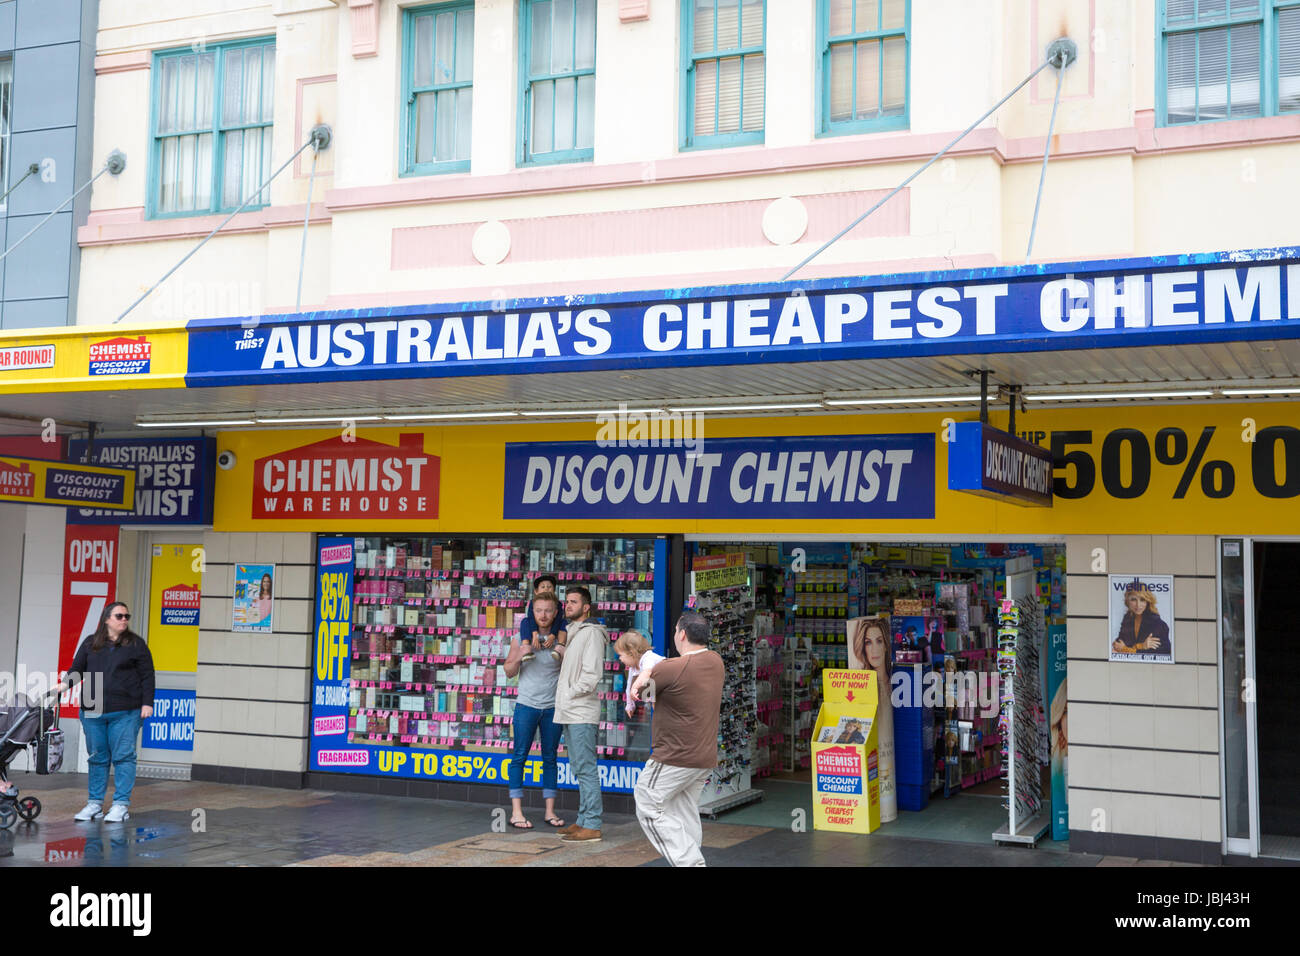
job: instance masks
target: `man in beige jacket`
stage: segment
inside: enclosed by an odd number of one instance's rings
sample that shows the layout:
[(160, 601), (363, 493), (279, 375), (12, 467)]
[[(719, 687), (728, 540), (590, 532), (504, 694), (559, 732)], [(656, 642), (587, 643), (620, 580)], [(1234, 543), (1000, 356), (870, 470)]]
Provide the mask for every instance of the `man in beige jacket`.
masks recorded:
[(571, 587), (566, 590), (564, 613), (568, 623), (568, 642), (556, 688), (553, 723), (563, 725), (570, 769), (579, 786), (579, 806), (576, 823), (561, 830), (563, 842), (573, 843), (600, 843), (603, 807), (597, 761), (597, 728), (600, 717), (600, 705), (597, 694), (609, 636), (603, 626), (591, 620), (593, 608), (590, 591), (583, 587)]

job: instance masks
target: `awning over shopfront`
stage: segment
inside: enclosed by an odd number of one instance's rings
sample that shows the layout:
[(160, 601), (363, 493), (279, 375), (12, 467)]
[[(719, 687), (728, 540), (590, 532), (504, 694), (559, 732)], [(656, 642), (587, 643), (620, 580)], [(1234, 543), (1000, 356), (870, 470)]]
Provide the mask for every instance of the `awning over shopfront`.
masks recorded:
[(225, 428), (308, 425), (333, 420), (462, 422), (585, 417), (622, 406), (726, 414), (849, 412), (882, 409), (969, 407), (979, 399), (978, 370), (989, 369), (992, 384), (1020, 387), (1027, 403), (1237, 398), (1300, 393), (1300, 248), (1212, 254), (660, 291), (642, 293), (196, 320), (185, 327), (39, 330), (0, 336), (0, 414), (19, 432), (51, 419), (64, 424), (95, 421), (109, 434), (142, 427)]

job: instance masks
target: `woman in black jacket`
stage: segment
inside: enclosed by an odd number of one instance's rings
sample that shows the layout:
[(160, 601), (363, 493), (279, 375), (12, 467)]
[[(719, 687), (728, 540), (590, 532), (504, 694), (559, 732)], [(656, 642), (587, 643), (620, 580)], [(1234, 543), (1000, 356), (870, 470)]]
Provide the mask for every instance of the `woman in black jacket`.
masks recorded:
[(152, 715), (155, 686), (154, 664), (146, 643), (128, 627), (130, 615), (124, 603), (114, 601), (105, 608), (96, 631), (85, 638), (77, 651), (65, 680), (55, 688), (60, 691), (84, 680), (81, 698), (81, 721), (89, 755), (89, 803), (73, 819), (89, 822), (102, 814), (110, 763), (114, 768), (115, 789), (112, 808), (104, 816), (105, 822), (116, 823), (127, 819), (136, 768), (136, 743), (142, 719)]

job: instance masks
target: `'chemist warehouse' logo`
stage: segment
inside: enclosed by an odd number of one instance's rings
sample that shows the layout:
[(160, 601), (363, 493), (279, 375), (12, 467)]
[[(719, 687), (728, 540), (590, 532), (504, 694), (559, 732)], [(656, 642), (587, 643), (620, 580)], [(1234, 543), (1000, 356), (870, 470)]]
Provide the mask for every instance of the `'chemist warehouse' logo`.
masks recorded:
[(146, 336), (141, 336), (135, 339), (120, 337), (90, 344), (89, 375), (94, 376), (144, 374), (150, 371), (152, 345)]
[(192, 626), (197, 624), (199, 619), (201, 591), (197, 586), (179, 584), (163, 589), (161, 603), (161, 621), (162, 625)]
[(438, 518), (440, 459), (424, 451), (422, 433), (401, 434), (397, 446), (360, 438), (347, 442), (340, 436), (257, 459), (254, 466), (253, 518), (302, 517), (369, 518), (391, 516), (410, 518)]
[(35, 488), (34, 477), (28, 464), (24, 463), (16, 465), (0, 460), (0, 493), (8, 496), (33, 497)]

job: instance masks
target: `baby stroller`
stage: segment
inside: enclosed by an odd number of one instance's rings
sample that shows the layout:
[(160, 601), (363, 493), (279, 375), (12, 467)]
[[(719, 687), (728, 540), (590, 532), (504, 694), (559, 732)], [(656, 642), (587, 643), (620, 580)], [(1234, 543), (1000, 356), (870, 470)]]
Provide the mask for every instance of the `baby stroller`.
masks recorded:
[[(0, 705), (0, 781), (9, 782), (8, 769), (13, 758), (24, 749), (29, 752), (31, 765), (40, 775), (56, 772), (61, 768), (64, 742), (63, 732), (58, 729), (58, 708), (56, 695), (33, 702), (21, 694), (17, 694), (12, 705)], [(10, 829), (19, 817), (28, 822), (35, 820), (41, 812), (41, 802), (34, 797), (19, 797), (16, 787), (12, 793), (0, 794), (0, 829)]]

